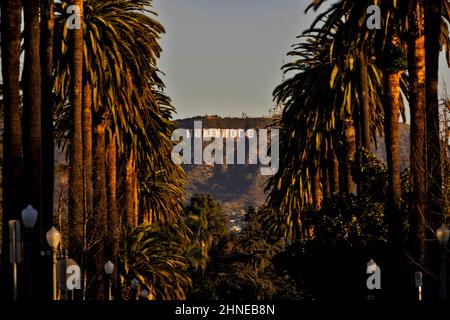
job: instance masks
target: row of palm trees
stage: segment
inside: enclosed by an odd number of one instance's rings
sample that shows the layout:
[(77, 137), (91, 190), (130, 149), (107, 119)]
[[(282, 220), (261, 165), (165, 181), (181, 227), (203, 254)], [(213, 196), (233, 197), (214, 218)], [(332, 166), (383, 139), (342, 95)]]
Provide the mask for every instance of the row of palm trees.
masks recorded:
[[(411, 116), (410, 147), (410, 163), (412, 194), (408, 212), (411, 228), (409, 240), (413, 243), (412, 258), (421, 267), (425, 267), (425, 239), (445, 218), (442, 175), (445, 152), (442, 146), (438, 89), (439, 54), (443, 47), (449, 59), (449, 42), (450, 2), (446, 0), (434, 1), (411, 0), (407, 1), (375, 1), (381, 8), (382, 29), (371, 30), (366, 27), (367, 9), (373, 1), (339, 0), (327, 7), (300, 37), (301, 41), (289, 54), (295, 58), (294, 62), (284, 65), (284, 71), (296, 73), (276, 88), (274, 94), (276, 101), (286, 106), (278, 122), (281, 128), (280, 151), (280, 170), (268, 183), (269, 203), (276, 211), (270, 224), (274, 230), (282, 229), (286, 237), (298, 239), (311, 236), (306, 212), (320, 209), (323, 198), (336, 193), (365, 195), (365, 182), (362, 173), (361, 152), (376, 144), (378, 135), (384, 134), (387, 154), (388, 182), (386, 213), (393, 250), (400, 255), (404, 250), (402, 203), (406, 195), (402, 195), (399, 145), (400, 141), (399, 115), (405, 119), (407, 100)], [(313, 0), (306, 10), (321, 8), (326, 0)]]
[[(164, 86), (156, 63), (162, 51), (158, 41), (165, 28), (154, 18), (151, 0), (76, 0), (72, 1), (6, 0), (2, 2), (2, 69), (4, 93), (3, 206), (3, 221), (20, 218), (20, 213), (26, 204), (31, 204), (40, 212), (37, 227), (41, 248), (45, 248), (45, 233), (53, 224), (54, 152), (55, 144), (67, 154), (69, 173), (69, 193), (67, 228), (61, 231), (67, 235), (69, 253), (82, 268), (83, 298), (94, 297), (103, 298), (103, 265), (108, 259), (119, 265), (120, 224), (136, 227), (142, 223), (168, 224), (177, 221), (182, 212), (185, 176), (181, 168), (172, 164), (169, 157), (172, 146), (170, 137), (174, 127), (171, 117), (174, 111), (169, 99), (163, 92)], [(2, 241), (2, 263), (4, 279), (8, 279), (8, 241)], [(23, 16), (23, 71), (21, 76), (21, 20)], [(74, 13), (82, 28), (70, 28)], [(8, 239), (7, 223), (3, 223), (3, 239)], [(67, 9), (74, 4), (79, 10), (74, 12)], [(120, 287), (116, 271), (114, 285)]]

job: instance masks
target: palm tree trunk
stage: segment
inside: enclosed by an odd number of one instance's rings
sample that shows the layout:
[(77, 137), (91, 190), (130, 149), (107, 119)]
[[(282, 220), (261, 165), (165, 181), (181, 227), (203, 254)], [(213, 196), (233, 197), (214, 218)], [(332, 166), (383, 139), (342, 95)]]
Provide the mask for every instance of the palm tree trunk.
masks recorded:
[[(53, 63), (53, 46), (54, 24), (54, 0), (42, 1), (41, 38), (41, 95), (42, 145), (42, 214), (42, 225), (44, 231), (49, 230), (53, 225), (53, 203), (54, 181), (54, 139), (53, 116), (53, 108), (54, 104), (53, 97), (53, 79), (52, 75)], [(42, 237), (45, 237), (45, 233), (42, 233)], [(45, 242), (45, 239), (40, 240)]]
[(355, 158), (356, 151), (355, 144), (355, 129), (351, 121), (347, 121), (345, 125), (345, 138), (343, 151), (342, 158), (341, 162), (343, 167), (342, 170), (344, 177), (344, 187), (343, 189), (347, 195), (353, 194), (355, 189), (355, 184), (352, 176), (351, 165), (350, 161)]
[(400, 89), (399, 83), (401, 75), (400, 71), (386, 75), (385, 87), (386, 93), (385, 127), (386, 140), (387, 160), (388, 168), (390, 197), (389, 197), (391, 208), (397, 212), (400, 210), (401, 196), (400, 173), (399, 141), (400, 137), (399, 128), (399, 121), (400, 113), (399, 109)]
[[(54, 100), (53, 99), (53, 79), (52, 75), (53, 65), (53, 47), (54, 25), (54, 0), (41, 1), (41, 22), (40, 26), (41, 34), (41, 51), (40, 55), (41, 63), (41, 124), (42, 148), (42, 231), (50, 230), (53, 225), (53, 214), (54, 210), (53, 205), (54, 179), (54, 138), (53, 115)], [(43, 270), (39, 271), (40, 276), (38, 277), (42, 295), (46, 295), (49, 300), (51, 297), (51, 262), (49, 258), (42, 265)], [(45, 236), (46, 232), (41, 232), (41, 245), (46, 243)], [(61, 230), (61, 225), (57, 227)]]
[[(21, 145), (22, 137), (20, 107), (21, 107), (20, 87), (19, 83), (20, 73), (20, 41), (22, 4), (22, 0), (2, 0), (1, 5), (2, 18), (1, 25), (2, 42), (1, 40), (3, 90), (4, 120), (3, 147), (2, 184), (2, 222), (2, 239), (8, 239), (9, 230), (7, 220), (20, 219), (20, 213), (23, 208), (22, 177), (22, 147)], [(9, 245), (8, 241), (2, 241), (2, 257), (1, 262), (2, 280), (2, 294), (4, 298), (10, 297), (11, 280), (9, 265)]]
[(429, 218), (436, 217), (428, 222), (434, 231), (440, 222), (443, 212), (442, 175), (442, 171), (441, 153), (439, 133), (439, 119), (438, 76), (441, 26), (442, 4), (442, 0), (425, 1), (425, 31), (426, 85), (426, 132), (427, 148), (426, 152), (427, 156), (427, 210)]
[(126, 166), (126, 170), (125, 205), (125, 209), (127, 221), (128, 225), (135, 226), (134, 219), (134, 207), (133, 203), (134, 195), (134, 177), (135, 165), (134, 156), (133, 152), (131, 152), (127, 161)]
[(367, 150), (370, 150), (371, 145), (370, 130), (370, 117), (369, 98), (368, 77), (367, 64), (367, 60), (366, 56), (362, 50), (360, 50), (358, 55), (359, 63), (360, 83), (361, 105), (360, 119), (361, 137), (361, 146)]
[(417, 263), (423, 264), (425, 259), (425, 233), (426, 221), (425, 217), (426, 201), (426, 180), (425, 147), (425, 128), (426, 124), (425, 101), (425, 37), (423, 33), (423, 13), (421, 8), (417, 2), (414, 12), (410, 15), (411, 37), (408, 46), (408, 52), (410, 83), (411, 136), (410, 143), (411, 141), (410, 163), (412, 182), (412, 193), (411, 216), (412, 223), (411, 234), (414, 254), (413, 256)]
[[(394, 251), (398, 251), (402, 243), (403, 233), (402, 225), (400, 216), (401, 204), (401, 190), (399, 146), (400, 138), (399, 126), (400, 108), (400, 79), (403, 71), (394, 69), (390, 67), (386, 67), (384, 84), (385, 96), (385, 126), (384, 124), (388, 172), (388, 189), (387, 210), (390, 229), (390, 235)], [(400, 41), (397, 35), (393, 32), (394, 34), (390, 36), (389, 43), (392, 48), (399, 48)]]
[(312, 183), (313, 203), (313, 207), (315, 210), (319, 210), (321, 205), (321, 201), (322, 197), (320, 185), (320, 171), (317, 164), (317, 162), (315, 159), (312, 169)]
[[(24, 48), (25, 54), (22, 78), (23, 100), (23, 119), (22, 117), (24, 176), (23, 193), (25, 205), (31, 204), (39, 213), (33, 235), (33, 242), (38, 245), (33, 246), (32, 253), (34, 264), (32, 272), (36, 280), (33, 287), (30, 282), (31, 299), (36, 296), (34, 293), (41, 284), (37, 285), (40, 280), (46, 278), (38, 275), (45, 270), (44, 268), (40, 253), (41, 249), (47, 247), (44, 236), (47, 230), (43, 230), (43, 222), (44, 216), (48, 213), (43, 211), (42, 202), (42, 171), (41, 106), (41, 69), (40, 46), (40, 23), (39, 19), (40, 11), (40, 4), (39, 0), (29, 0), (24, 2)], [(48, 214), (53, 215), (52, 210)]]
[[(117, 207), (117, 156), (115, 136), (114, 134), (110, 140), (107, 149), (107, 184), (108, 192), (107, 196), (108, 206), (108, 214), (109, 256), (110, 260), (117, 266), (118, 265), (119, 245), (120, 234), (119, 231), (119, 217)], [(118, 284), (119, 282), (117, 268), (114, 268), (114, 273), (112, 278), (114, 291), (117, 298), (121, 297)]]
[(138, 188), (138, 181), (136, 165), (135, 163), (133, 174), (133, 217), (134, 225), (135, 227), (139, 225), (142, 219), (139, 214), (139, 207)]
[(354, 136), (355, 144), (355, 154), (353, 159), (354, 167), (356, 172), (353, 176), (354, 180), (356, 183), (357, 190), (357, 194), (359, 197), (362, 193), (362, 181), (360, 172), (362, 163), (361, 164), (362, 158), (361, 152), (362, 142), (362, 134), (361, 111), (359, 108), (354, 108), (353, 113), (353, 126), (355, 134)]
[(338, 194), (339, 192), (339, 162), (335, 152), (334, 149), (331, 153), (331, 159), (329, 159), (330, 165), (329, 163), (330, 168), (330, 172), (329, 176), (330, 180), (330, 192), (333, 194)]
[(323, 198), (325, 198), (329, 196), (331, 192), (330, 187), (330, 172), (331, 168), (328, 166), (329, 162), (328, 159), (322, 159), (321, 164), (321, 180), (322, 186)]
[(104, 272), (105, 254), (104, 246), (106, 241), (107, 229), (107, 199), (106, 176), (106, 168), (105, 163), (106, 159), (105, 138), (106, 121), (104, 120), (95, 127), (95, 158), (94, 162), (95, 166), (94, 193), (94, 201), (95, 205), (92, 219), (95, 230), (94, 238), (97, 243), (94, 247), (94, 255), (96, 263), (96, 276), (97, 298), (99, 300), (104, 300), (104, 281), (103, 276)]
[(82, 121), (83, 139), (83, 178), (84, 200), (84, 214), (86, 217), (92, 214), (93, 207), (92, 184), (92, 167), (93, 163), (92, 156), (92, 92), (90, 83), (85, 79), (83, 89), (83, 117)]
[[(42, 213), (42, 184), (41, 180), (42, 168), (41, 137), (41, 82), (40, 47), (39, 0), (30, 0), (24, 2), (24, 40), (25, 54), (23, 74), (23, 145), (24, 167), (24, 179), (25, 202), (32, 205), (38, 212)], [(36, 229), (41, 231), (42, 225), (42, 214), (40, 214), (37, 222)]]
[[(72, 135), (70, 145), (70, 162), (69, 205), (69, 228), (71, 231), (69, 234), (69, 242), (71, 253), (77, 262), (81, 264), (81, 268), (85, 274), (85, 252), (87, 251), (86, 228), (86, 222), (84, 217), (83, 206), (84, 191), (83, 188), (83, 149), (82, 126), (82, 90), (83, 58), (82, 52), (83, 44), (83, 31), (80, 29), (73, 29), (73, 47), (72, 82), (72, 95), (71, 100), (72, 104), (71, 109), (73, 122)], [(72, 3), (80, 8), (80, 19), (82, 24), (83, 18), (83, 0), (76, 0)]]

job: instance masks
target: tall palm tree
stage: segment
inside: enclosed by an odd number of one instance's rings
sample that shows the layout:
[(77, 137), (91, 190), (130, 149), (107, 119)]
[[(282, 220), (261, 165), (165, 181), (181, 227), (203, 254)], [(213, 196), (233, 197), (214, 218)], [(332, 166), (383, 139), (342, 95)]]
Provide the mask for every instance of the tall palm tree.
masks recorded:
[[(364, 23), (367, 18), (366, 8), (374, 3), (361, 1), (341, 0), (326, 11), (334, 13), (334, 18), (329, 18), (330, 24), (337, 19), (345, 19), (344, 39), (351, 39), (347, 42), (340, 41), (335, 45), (351, 48), (352, 39), (357, 39), (356, 44), (359, 49), (365, 42), (366, 48), (373, 47), (377, 65), (382, 69), (384, 85), (382, 97), (384, 110), (384, 128), (387, 156), (389, 189), (387, 203), (387, 209), (391, 227), (391, 239), (396, 246), (401, 247), (402, 223), (400, 215), (401, 209), (401, 189), (399, 143), (399, 118), (403, 108), (403, 103), (401, 92), (404, 87), (404, 72), (407, 66), (406, 59), (403, 52), (404, 44), (399, 36), (406, 31), (405, 24), (409, 11), (409, 2), (385, 1), (381, 2), (382, 16), (385, 27), (380, 30), (369, 30), (364, 26), (359, 28), (355, 27)], [(327, 0), (316, 0), (309, 6), (317, 9)]]
[[(273, 226), (274, 227), (284, 220), (287, 228), (283, 228), (285, 233), (289, 237), (301, 236), (308, 233), (303, 221), (303, 213), (315, 203), (319, 204), (318, 181), (314, 174), (317, 163), (324, 163), (324, 159), (335, 159), (338, 154), (339, 161), (333, 160), (332, 173), (334, 190), (338, 190), (336, 180), (341, 180), (341, 191), (353, 192), (351, 172), (348, 155), (355, 146), (354, 110), (359, 108), (362, 104), (359, 85), (359, 75), (354, 52), (338, 48), (339, 44), (349, 43), (348, 36), (340, 7), (335, 6), (319, 16), (310, 28), (304, 32), (303, 41), (289, 54), (299, 59), (285, 66), (285, 72), (293, 71), (298, 73), (275, 89), (274, 95), (278, 102), (284, 104), (285, 108), (278, 124), (281, 126), (280, 143), (280, 154), (284, 155), (280, 160), (280, 170), (269, 181), (267, 190), (270, 190), (269, 203), (277, 211)], [(376, 136), (376, 131), (382, 130), (382, 75), (374, 61), (369, 60), (367, 81), (370, 89), (368, 96), (371, 115), (370, 132), (371, 136)], [(324, 88), (319, 92), (316, 88), (321, 83), (329, 83), (329, 87)], [(321, 28), (316, 26), (322, 24)]]
[[(1, 40), (3, 92), (4, 120), (3, 149), (2, 184), (2, 198), (3, 202), (2, 215), (2, 238), (7, 240), (9, 231), (7, 221), (14, 219), (20, 219), (20, 212), (23, 208), (22, 195), (22, 148), (21, 143), (22, 139), (21, 120), (20, 112), (21, 104), (20, 87), (19, 83), (20, 77), (20, 70), (21, 36), (22, 0), (6, 0), (1, 2), (1, 10), (2, 14), (1, 25), (2, 42)], [(11, 279), (9, 272), (9, 245), (7, 241), (2, 241), (2, 282), (5, 283), (4, 289), (5, 297), (9, 292), (12, 285), (9, 279)]]
[[(90, 112), (93, 119), (102, 119), (106, 117), (105, 129), (114, 140), (119, 164), (133, 155), (132, 166), (153, 172), (161, 168), (166, 171), (170, 181), (176, 181), (180, 176), (179, 171), (170, 160), (170, 152), (172, 148), (170, 136), (174, 126), (170, 118), (174, 107), (167, 105), (168, 99), (161, 92), (164, 86), (159, 76), (156, 61), (161, 51), (158, 43), (159, 35), (165, 29), (152, 18), (153, 14), (148, 8), (151, 0), (115, 1), (104, 1), (92, 0), (85, 2), (83, 22), (84, 29), (83, 72), (83, 82), (88, 85), (84, 93), (84, 145), (88, 146), (90, 137), (88, 119)], [(62, 13), (57, 32), (58, 39), (57, 52), (59, 58), (56, 64), (55, 90), (58, 98), (58, 111), (62, 116), (67, 114), (66, 102), (68, 98), (68, 88), (74, 84), (70, 71), (74, 64), (68, 50), (70, 43), (65, 21), (67, 17), (64, 12), (69, 3), (64, 2), (56, 8)], [(139, 201), (137, 171), (127, 175), (132, 180), (129, 204), (125, 207), (133, 210), (133, 221), (138, 219), (138, 205)], [(106, 183), (94, 183), (94, 194), (106, 194)], [(86, 192), (89, 185), (90, 174), (86, 168), (84, 175), (85, 181), (84, 200), (88, 199)], [(104, 223), (100, 223), (103, 229), (98, 233), (110, 236), (111, 232)], [(74, 135), (73, 131), (61, 126), (62, 131), (59, 136)], [(92, 98), (92, 109), (89, 113), (89, 99)], [(89, 156), (85, 154), (83, 158), (86, 166)], [(107, 155), (102, 151), (104, 163)], [(89, 152), (88, 148), (84, 147), (84, 151)], [(158, 215), (166, 215), (162, 211)], [(118, 221), (110, 225), (118, 225)], [(101, 161), (99, 155), (96, 160)], [(89, 253), (86, 249), (84, 255)]]

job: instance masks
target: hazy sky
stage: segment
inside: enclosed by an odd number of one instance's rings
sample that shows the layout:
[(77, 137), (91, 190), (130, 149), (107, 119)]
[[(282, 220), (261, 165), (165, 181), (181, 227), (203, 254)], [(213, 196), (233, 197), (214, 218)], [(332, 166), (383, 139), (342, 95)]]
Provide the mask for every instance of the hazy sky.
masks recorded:
[[(172, 98), (178, 112), (177, 119), (196, 115), (213, 114), (224, 116), (241, 116), (242, 112), (247, 112), (249, 116), (265, 116), (272, 105), (272, 91), (281, 81), (281, 65), (292, 44), (296, 42), (296, 36), (309, 26), (316, 15), (312, 10), (305, 16), (303, 12), (310, 0), (154, 0), (154, 6), (159, 15), (158, 20), (163, 23), (167, 31), (161, 42), (164, 51), (159, 66), (168, 75), (164, 78), (167, 88), (167, 92)], [(450, 84), (450, 71), (444, 70), (448, 88)]]

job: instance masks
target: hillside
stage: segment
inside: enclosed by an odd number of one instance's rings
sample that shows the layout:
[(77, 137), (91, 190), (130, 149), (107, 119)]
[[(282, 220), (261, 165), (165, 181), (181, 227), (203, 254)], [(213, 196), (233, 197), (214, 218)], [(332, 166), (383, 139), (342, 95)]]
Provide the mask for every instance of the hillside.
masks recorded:
[[(189, 197), (196, 193), (203, 193), (210, 194), (223, 203), (224, 209), (228, 212), (238, 211), (246, 208), (250, 206), (258, 206), (265, 203), (264, 184), (268, 177), (259, 175), (259, 165), (229, 165), (228, 164), (211, 166), (207, 165), (185, 165), (183, 166), (189, 178), (189, 184), (186, 190)], [(188, 129), (193, 129), (194, 121), (202, 121), (203, 128), (232, 129), (262, 129), (271, 125), (272, 119), (268, 118), (223, 118), (212, 116), (207, 117), (198, 117), (185, 119), (176, 121), (179, 128)]]
[[(259, 165), (228, 165), (227, 164), (210, 166), (206, 165), (185, 165), (183, 166), (189, 178), (189, 184), (186, 190), (188, 197), (196, 193), (203, 193), (210, 194), (222, 202), (224, 207), (227, 212), (236, 212), (251, 206), (255, 207), (261, 205), (265, 202), (266, 196), (264, 192), (264, 185), (268, 177), (259, 175)], [(232, 129), (250, 129), (248, 128), (260, 129), (265, 128), (271, 125), (273, 119), (267, 118), (222, 118), (214, 116), (209, 116), (205, 117), (197, 117), (184, 119), (176, 121), (179, 128), (188, 129), (192, 129), (195, 121), (202, 121), (203, 128)], [(409, 165), (409, 126), (406, 124), (400, 124), (401, 138), (400, 148), (402, 169)], [(385, 159), (385, 147), (383, 138), (378, 138), (377, 148), (373, 148), (374, 153), (380, 158)]]

